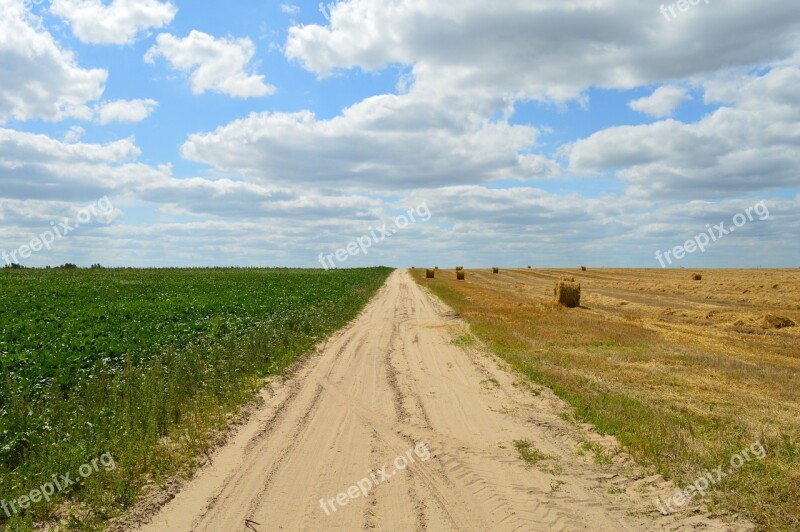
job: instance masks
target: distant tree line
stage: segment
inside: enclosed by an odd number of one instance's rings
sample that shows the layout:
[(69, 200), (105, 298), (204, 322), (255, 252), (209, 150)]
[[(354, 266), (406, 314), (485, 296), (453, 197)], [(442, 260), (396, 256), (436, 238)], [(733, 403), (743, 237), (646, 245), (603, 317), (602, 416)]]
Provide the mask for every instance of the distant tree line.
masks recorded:
[[(66, 263), (60, 266), (56, 266), (55, 269), (80, 269), (80, 267), (73, 263)], [(26, 269), (26, 267), (22, 265), (15, 263), (3, 265), (3, 269)], [(103, 269), (103, 265), (99, 264), (92, 264), (89, 269)], [(45, 266), (44, 269), (51, 269), (51, 266)]]

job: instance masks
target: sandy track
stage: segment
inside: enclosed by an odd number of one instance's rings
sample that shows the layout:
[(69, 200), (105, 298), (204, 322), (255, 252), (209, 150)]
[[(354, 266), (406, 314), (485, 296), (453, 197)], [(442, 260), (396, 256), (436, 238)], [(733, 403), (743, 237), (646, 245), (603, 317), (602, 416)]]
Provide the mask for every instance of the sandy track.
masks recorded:
[[(535, 395), (492, 356), (455, 346), (452, 340), (466, 332), (465, 325), (447, 308), (415, 284), (405, 272), (395, 271), (358, 319), (307, 360), (291, 379), (264, 392), (265, 403), (201, 472), (142, 529), (162, 531), (203, 530), (392, 530), (633, 530), (728, 529), (703, 515), (689, 512), (663, 518), (653, 505), (656, 494), (670, 495), (676, 489), (659, 478), (637, 478), (630, 463), (619, 457), (614, 465), (600, 466), (577, 453), (580, 438), (613, 446), (613, 442), (559, 418), (565, 406), (546, 389)], [(391, 478), (382, 482), (380, 473), (366, 497), (360, 495), (343, 506), (335, 502), (337, 495), (384, 467)], [(526, 439), (550, 457), (534, 468), (523, 463), (511, 442)], [(407, 469), (397, 469), (399, 455), (415, 459)], [(324, 511), (320, 500), (334, 500), (335, 512), (329, 502)], [(423, 443), (432, 454), (426, 462), (423, 448)]]

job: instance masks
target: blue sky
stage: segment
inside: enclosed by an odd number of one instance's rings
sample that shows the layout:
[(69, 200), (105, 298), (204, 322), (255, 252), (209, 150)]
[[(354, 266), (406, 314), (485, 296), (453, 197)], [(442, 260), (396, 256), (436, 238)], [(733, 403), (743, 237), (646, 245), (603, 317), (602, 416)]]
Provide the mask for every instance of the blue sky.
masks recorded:
[(655, 2), (575, 0), (572, 7), (550, 0), (511, 0), (498, 5), (475, 1), (345, 0), (320, 8), (318, 2), (236, 2), (129, 0), (0, 1), (0, 99), (0, 250), (18, 253), (51, 226), (105, 197), (113, 207), (47, 248), (26, 254), (22, 264), (37, 266), (64, 263), (148, 266), (260, 265), (317, 267), (319, 254), (331, 254), (386, 222), (391, 227), (400, 213), (425, 205), (431, 216), (336, 264), (340, 267), (458, 262), (475, 267), (493, 265), (660, 267), (655, 251), (670, 249), (763, 200), (771, 217), (749, 223), (704, 252), (687, 255), (675, 267), (798, 267), (800, 116), (800, 9), (789, 1), (700, 3), (668, 21)]

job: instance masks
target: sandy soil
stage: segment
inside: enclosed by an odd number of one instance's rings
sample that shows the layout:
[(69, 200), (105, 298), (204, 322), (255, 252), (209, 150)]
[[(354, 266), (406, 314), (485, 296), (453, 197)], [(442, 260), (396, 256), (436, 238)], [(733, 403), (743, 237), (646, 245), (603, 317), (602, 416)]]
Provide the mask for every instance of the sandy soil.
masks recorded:
[[(733, 530), (692, 507), (665, 517), (655, 507), (655, 497), (671, 495), (678, 489), (656, 476), (647, 478), (621, 453), (608, 465), (596, 465), (590, 455), (578, 453), (581, 440), (614, 447), (614, 439), (593, 434), (588, 426), (570, 423), (559, 416), (567, 407), (547, 390), (533, 390), (478, 346), (463, 348), (466, 326), (455, 314), (413, 282), (405, 271), (395, 272), (357, 320), (309, 357), (288, 381), (270, 386), (263, 394), (265, 402), (212, 459), (142, 530), (259, 530), (475, 530)], [(545, 456), (535, 465), (522, 460), (513, 442), (524, 439)]]

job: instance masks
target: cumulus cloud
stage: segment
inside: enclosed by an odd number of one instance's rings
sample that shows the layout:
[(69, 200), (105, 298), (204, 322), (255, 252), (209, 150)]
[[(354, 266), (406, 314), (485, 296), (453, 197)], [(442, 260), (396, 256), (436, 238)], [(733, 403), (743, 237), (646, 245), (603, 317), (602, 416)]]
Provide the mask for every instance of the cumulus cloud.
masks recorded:
[(470, 101), (436, 100), (435, 95), (385, 95), (367, 99), (345, 110), (341, 116), (328, 120), (320, 120), (312, 112), (286, 113), (255, 113), (208, 133), (191, 135), (182, 148), (183, 156), (190, 160), (210, 164), (223, 171), (238, 173), (258, 182), (305, 184), (321, 188), (334, 186), (358, 189), (383, 189), (445, 186), (454, 182), (477, 183), (501, 179), (526, 179), (549, 178), (559, 173), (558, 165), (544, 157), (530, 153), (537, 141), (538, 129), (529, 126), (511, 125), (504, 121), (492, 121), (468, 108)]
[(105, 144), (90, 144), (71, 139), (61, 141), (45, 135), (35, 134), (0, 128), (0, 182), (2, 186), (0, 197), (7, 199), (19, 199), (89, 201), (112, 191), (121, 189), (157, 172), (153, 169), (135, 163), (141, 152), (131, 137)]
[[(297, 264), (299, 250), (306, 250), (310, 266), (325, 244), (349, 238), (383, 216), (383, 201), (361, 195), (302, 191), (229, 179), (175, 178), (169, 165), (154, 167), (138, 162), (141, 152), (132, 138), (101, 144), (81, 143), (77, 138), (61, 141), (47, 136), (0, 128), (0, 249), (14, 249), (55, 220), (102, 197), (109, 197), (114, 206), (125, 212), (125, 206), (135, 207), (138, 213), (157, 210), (157, 221), (127, 225), (121, 213), (112, 228), (87, 230), (73, 237), (68, 244), (27, 264), (50, 264), (75, 260), (130, 265), (164, 265), (164, 249), (169, 249), (169, 264), (248, 264), (256, 256), (265, 264)], [(329, 219), (337, 219), (337, 225), (328, 224)], [(173, 222), (177, 217), (185, 221)]]
[(92, 112), (87, 103), (102, 96), (108, 72), (101, 69), (85, 69), (79, 66), (73, 54), (60, 48), (52, 36), (43, 26), (40, 18), (34, 16), (26, 9), (22, 0), (0, 0), (0, 72), (4, 73), (0, 87), (0, 125), (11, 119), (23, 121), (39, 118), (50, 121), (58, 121), (70, 117), (82, 119), (91, 119)]
[[(516, 103), (530, 99), (559, 102), (586, 101), (587, 88), (623, 90), (658, 84), (667, 84), (631, 106), (655, 117), (669, 116), (688, 95), (678, 84), (700, 82), (724, 71), (746, 70), (755, 64), (777, 61), (792, 56), (800, 46), (800, 12), (780, 0), (768, 0), (768, 6), (749, 4), (710, 6), (677, 24), (667, 24), (653, 6), (620, 0), (574, 0), (559, 3), (542, 0), (511, 0), (494, 5), (477, 0), (435, 2), (351, 0), (332, 4), (328, 24), (294, 25), (289, 31), (284, 54), (323, 78), (341, 69), (379, 70), (393, 64), (409, 65), (401, 97), (381, 96), (381, 105), (356, 104), (334, 120), (321, 122), (309, 117), (298, 120), (279, 117), (284, 139), (256, 138), (270, 133), (247, 134), (247, 121), (236, 122), (212, 134), (191, 137), (183, 149), (186, 157), (255, 175), (258, 169), (233, 163), (253, 144), (263, 151), (246, 154), (259, 162), (266, 178), (278, 179), (280, 165), (269, 159), (272, 146), (283, 146), (292, 135), (317, 137), (320, 131), (336, 131), (338, 135), (301, 152), (308, 155), (347, 154), (349, 160), (362, 162), (349, 167), (333, 162), (328, 176), (349, 173), (359, 183), (371, 168), (382, 172), (384, 182), (393, 183), (392, 169), (401, 168), (412, 186), (488, 182), (502, 175), (517, 177), (526, 173), (520, 170), (520, 161), (527, 157), (533, 165), (528, 176), (560, 175), (557, 167), (533, 143), (497, 142), (493, 158), (464, 139), (465, 123), (499, 141), (498, 131), (516, 131), (509, 123)], [(740, 104), (693, 125), (670, 121), (634, 128), (615, 128), (592, 136), (566, 148), (572, 173), (600, 173), (621, 167), (617, 176), (631, 183), (630, 193), (642, 195), (713, 195), (782, 187), (796, 182), (789, 169), (794, 162), (792, 143), (770, 144), (760, 129), (791, 125), (792, 110), (772, 125)], [(431, 141), (409, 150), (420, 154), (420, 167), (435, 168), (438, 162), (454, 171), (431, 176), (402, 164), (406, 137), (398, 136), (394, 125), (413, 118)], [(401, 146), (396, 153), (371, 144), (369, 153), (352, 149), (348, 123), (361, 114), (369, 119), (370, 141), (382, 135)], [(276, 116), (249, 118), (249, 125), (275, 126)], [(468, 146), (460, 165), (443, 153), (453, 154), (453, 146)], [(460, 126), (440, 129), (421, 116)], [(233, 150), (222, 156), (208, 155), (207, 147)], [(342, 138), (338, 150), (326, 147)], [(765, 98), (782, 97), (776, 89)], [(243, 147), (231, 145), (238, 139), (245, 139)], [(433, 147), (439, 157), (424, 148)]]
[(133, 43), (141, 33), (151, 29), (162, 28), (171, 22), (177, 13), (177, 8), (169, 2), (160, 2), (156, 0), (114, 0), (109, 4), (105, 4), (100, 0), (53, 0), (50, 10), (52, 14), (67, 20), (70, 24), (74, 35), (84, 43), (95, 44), (112, 44), (121, 45)]
[(162, 57), (175, 69), (191, 74), (192, 91), (196, 94), (202, 94), (209, 91), (216, 92), (239, 98), (246, 98), (270, 95), (275, 92), (275, 87), (265, 83), (263, 75), (249, 73), (250, 64), (256, 52), (253, 42), (248, 38), (233, 39), (217, 38), (194, 29), (187, 37), (182, 39), (170, 34), (160, 34), (155, 45), (149, 49), (145, 56), (145, 62), (154, 63), (157, 58)]
[(157, 108), (158, 104), (155, 100), (149, 99), (136, 99), (134, 100), (118, 100), (105, 103), (96, 108), (97, 121), (104, 125), (114, 122), (133, 123), (143, 121)]
[(194, 177), (180, 179), (173, 176), (170, 165), (154, 167), (138, 162), (142, 152), (132, 137), (100, 145), (79, 141), (82, 130), (76, 131), (63, 141), (47, 136), (0, 128), (0, 199), (23, 201), (56, 201), (60, 200), (89, 201), (105, 195), (122, 194), (135, 199), (161, 205), (169, 205), (173, 213), (244, 218), (284, 218), (321, 220), (331, 218), (355, 220), (378, 216), (382, 201), (357, 194), (320, 193), (310, 190), (301, 192), (288, 187), (279, 187), (228, 179), (213, 179)]
[(637, 99), (629, 102), (629, 107), (634, 110), (653, 117), (661, 118), (673, 115), (677, 108), (685, 101), (690, 98), (685, 89), (674, 86), (662, 86), (657, 89), (649, 96)]
[(647, 3), (624, 0), (574, 0), (555, 2), (548, 0), (509, 0), (491, 3), (480, 0), (444, 0), (430, 3), (411, 0), (351, 0), (331, 5), (329, 25), (296, 25), (290, 29), (285, 49), (286, 57), (299, 61), (307, 69), (323, 77), (338, 69), (360, 68), (373, 71), (395, 63), (413, 65), (417, 83), (427, 83), (452, 92), (466, 88), (511, 94), (517, 97), (564, 101), (576, 98), (588, 87), (623, 89), (705, 74), (726, 68), (749, 65), (793, 54), (800, 46), (800, 13), (793, 5), (782, 0), (766, 0), (762, 3), (712, 4), (676, 24), (665, 23), (657, 8)]
[[(255, 113), (210, 132), (191, 135), (181, 150), (185, 158), (258, 182), (381, 191), (385, 190), (487, 183), (508, 179), (537, 180), (562, 176), (562, 168), (539, 147), (540, 128), (511, 123), (516, 103), (529, 98), (560, 101), (581, 97), (589, 86), (622, 89), (669, 83), (632, 106), (654, 115), (669, 115), (688, 95), (677, 83), (702, 79), (712, 73), (790, 54), (800, 43), (800, 16), (780, 2), (771, 2), (776, 18), (765, 21), (762, 9), (751, 5), (708, 10), (677, 25), (665, 24), (656, 9), (619, 0), (555, 2), (511, 0), (497, 5), (476, 1), (434, 2), (352, 0), (331, 5), (329, 25), (296, 25), (290, 29), (284, 53), (322, 77), (342, 68), (377, 70), (394, 63), (410, 65), (401, 93), (375, 96), (356, 103), (334, 118), (320, 119), (310, 111), (290, 113)], [(756, 155), (717, 140), (717, 126), (711, 118), (697, 125), (668, 121), (648, 126), (652, 129), (618, 128), (578, 142), (565, 150), (573, 174), (601, 173), (621, 166), (619, 177), (630, 182), (632, 194), (710, 195), (779, 187), (795, 182), (786, 171), (793, 162), (790, 149), (766, 145)], [(700, 42), (705, 53), (690, 53), (684, 42)], [(760, 136), (756, 123), (751, 121), (747, 141)], [(704, 17), (719, 17), (720, 24), (709, 30)], [(696, 168), (680, 166), (697, 151)], [(721, 171), (729, 183), (711, 170), (722, 155)], [(756, 41), (740, 39), (744, 35), (759, 36)], [(739, 114), (742, 128), (749, 116)], [(765, 162), (754, 177), (757, 161)]]
[(641, 126), (624, 126), (605, 129), (575, 143), (568, 149), (570, 169), (575, 172), (601, 172), (619, 167), (617, 176), (630, 183), (632, 194), (664, 198), (705, 198), (726, 197), (758, 191), (800, 186), (800, 175), (796, 172), (800, 161), (800, 132), (797, 127), (800, 116), (800, 94), (795, 90), (800, 84), (800, 67), (780, 67), (759, 76), (747, 76), (725, 82), (715, 81), (706, 95), (707, 102), (723, 98), (734, 100), (693, 125), (671, 119)]
[(0, 160), (4, 164), (10, 164), (27, 161), (72, 163), (80, 161), (91, 162), (118, 163), (136, 159), (141, 153), (140, 149), (136, 146), (132, 138), (125, 139), (104, 144), (70, 143), (65, 143), (46, 135), (21, 132), (10, 129), (0, 128)]

